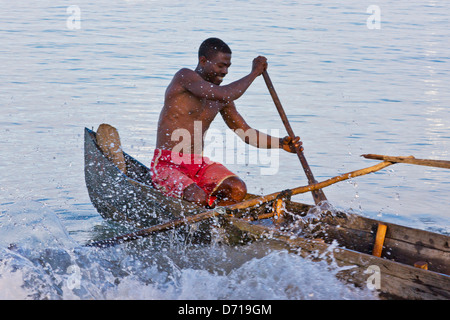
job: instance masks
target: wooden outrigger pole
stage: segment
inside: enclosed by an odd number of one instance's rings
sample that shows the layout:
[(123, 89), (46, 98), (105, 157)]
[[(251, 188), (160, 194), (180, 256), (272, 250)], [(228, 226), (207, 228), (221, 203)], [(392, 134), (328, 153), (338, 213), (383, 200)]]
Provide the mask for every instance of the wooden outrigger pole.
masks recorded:
[(395, 156), (391, 156), (372, 154), (363, 154), (362, 156), (365, 158), (392, 162), (393, 163), (404, 163), (418, 165), (436, 167), (450, 169), (450, 161), (444, 160), (419, 159), (417, 159), (413, 156), (403, 157)]
[[(224, 214), (228, 210), (235, 210), (244, 209), (260, 205), (275, 200), (282, 192), (277, 192), (267, 195), (254, 198), (240, 202), (239, 203), (206, 211), (186, 217), (181, 218), (147, 228), (138, 230), (134, 232), (127, 234), (104, 240), (89, 243), (87, 246), (94, 247), (105, 247), (114, 245), (150, 236), (152, 234), (172, 229), (184, 225), (189, 225)], [(385, 161), (376, 165), (336, 176), (316, 184), (294, 188), (290, 190), (291, 195), (295, 195), (318, 190), (339, 182), (378, 171), (393, 164), (392, 162)]]

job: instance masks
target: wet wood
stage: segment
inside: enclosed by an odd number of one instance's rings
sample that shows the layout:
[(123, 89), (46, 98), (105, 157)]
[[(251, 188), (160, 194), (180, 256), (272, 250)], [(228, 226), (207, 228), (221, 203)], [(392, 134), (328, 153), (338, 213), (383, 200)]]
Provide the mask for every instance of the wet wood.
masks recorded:
[(313, 185), (302, 187), (291, 189), (293, 195), (306, 192), (308, 191), (326, 187), (339, 182), (343, 181), (360, 176), (366, 175), (383, 169), (393, 164), (393, 163), (386, 161), (373, 166), (357, 170), (350, 172), (331, 178), (319, 183)]
[(212, 211), (207, 211), (191, 216), (181, 218), (147, 228), (138, 230), (134, 232), (122, 235), (109, 239), (89, 243), (85, 246), (92, 247), (107, 247), (122, 243), (139, 239), (150, 236), (152, 234), (159, 232), (170, 230), (183, 225), (187, 225), (196, 223), (204, 220), (213, 218), (221, 214), (221, 212), (210, 210)]
[(381, 255), (385, 239), (386, 231), (387, 231), (387, 227), (385, 224), (379, 223), (378, 222), (377, 234), (376, 232), (375, 242), (372, 254), (377, 257), (381, 257)]
[[(221, 207), (181, 218), (143, 229), (137, 231), (132, 233), (119, 236), (109, 239), (90, 243), (89, 246), (94, 246), (103, 247), (130, 241), (150, 236), (153, 233), (165, 231), (181, 226), (195, 223), (215, 217), (225, 213), (227, 211), (233, 211), (242, 210), (261, 205), (268, 202), (275, 200), (283, 191), (264, 196), (254, 197), (236, 204), (223, 207)], [(387, 162), (382, 163), (368, 168), (358, 170), (334, 177), (317, 184), (291, 189), (292, 195), (304, 193), (320, 189), (341, 181), (343, 181), (358, 176), (371, 173), (382, 169), (392, 163)]]
[(379, 288), (374, 289), (381, 293), (381, 297), (399, 299), (439, 299), (446, 300), (450, 299), (450, 277), (437, 273), (417, 268), (394, 261), (381, 258), (325, 243), (319, 239), (307, 239), (294, 236), (288, 233), (277, 230), (269, 230), (264, 226), (246, 223), (240, 219), (229, 218), (233, 226), (249, 234), (260, 240), (266, 238), (272, 241), (279, 241), (285, 243), (290, 250), (306, 258), (316, 260), (324, 260), (330, 263), (334, 262), (340, 267), (351, 267), (349, 269), (339, 272), (338, 276), (342, 279), (361, 287), (373, 285), (371, 278), (379, 276)]
[[(290, 124), (283, 108), (280, 100), (276, 92), (267, 70), (264, 70), (262, 74), (269, 91), (276, 107), (283, 123), (289, 135), (293, 141), (296, 137)], [(307, 177), (309, 184), (312, 185), (317, 183), (309, 166), (303, 152), (301, 148), (297, 148), (296, 152), (305, 173)], [(318, 204), (324, 201), (328, 201), (322, 189), (315, 189), (311, 190), (315, 203)]]
[[(258, 221), (263, 218), (273, 217), (274, 200), (284, 192), (278, 192), (265, 196), (247, 195), (246, 200), (233, 207), (223, 207), (210, 211), (179, 199), (167, 198), (152, 187), (148, 168), (124, 152), (127, 169), (126, 176), (103, 155), (95, 142), (95, 134), (86, 128), (85, 141), (85, 167), (86, 183), (91, 201), (104, 218), (123, 222), (127, 221), (139, 228), (143, 225), (150, 224), (149, 228), (142, 228), (135, 232), (114, 238), (115, 242), (127, 241), (187, 224), (200, 223), (209, 226), (210, 217), (220, 215), (219, 221), (231, 243), (236, 245), (248, 241), (270, 241), (267, 245), (277, 244), (274, 248), (284, 247), (312, 260), (323, 259), (336, 262), (340, 266), (352, 267), (339, 272), (339, 277), (358, 286), (367, 286), (371, 271), (378, 270), (381, 277), (380, 288), (375, 289), (384, 296), (409, 299), (449, 299), (450, 285), (450, 259), (449, 236), (380, 221), (336, 210), (331, 207), (319, 207), (291, 201), (284, 198), (282, 230), (268, 220)], [(307, 192), (314, 188), (323, 188), (334, 183), (379, 170), (393, 163), (384, 161), (377, 165), (328, 179), (313, 186), (304, 186), (289, 190), (294, 194)], [(380, 257), (373, 256), (372, 251), (379, 222), (387, 226), (383, 250)], [(418, 260), (427, 264), (429, 270), (413, 267)], [(109, 245), (109, 240), (100, 240), (97, 244)], [(293, 234), (292, 227), (298, 228)]]
[(105, 156), (111, 161), (125, 174), (127, 173), (125, 159), (122, 151), (120, 139), (117, 129), (107, 124), (101, 124), (97, 131), (97, 143), (99, 147), (102, 151)]
[[(427, 260), (430, 270), (450, 275), (450, 237), (445, 235), (399, 225), (382, 221), (382, 223), (387, 226), (384, 242), (384, 246), (381, 257), (387, 259), (394, 259), (408, 265), (413, 266), (416, 261), (421, 260)], [(349, 249), (368, 254), (371, 254), (375, 240), (378, 225), (380, 221), (353, 214), (341, 212), (328, 212), (324, 211), (320, 216), (320, 228), (317, 232), (329, 242), (335, 240), (341, 245)], [(292, 202), (286, 204), (287, 211), (300, 214), (308, 212), (312, 207)], [(307, 228), (306, 222), (303, 226), (299, 218), (296, 223), (304, 228)]]
[(420, 268), (423, 269), (428, 270), (428, 263), (424, 261), (418, 261), (414, 263), (414, 267)]

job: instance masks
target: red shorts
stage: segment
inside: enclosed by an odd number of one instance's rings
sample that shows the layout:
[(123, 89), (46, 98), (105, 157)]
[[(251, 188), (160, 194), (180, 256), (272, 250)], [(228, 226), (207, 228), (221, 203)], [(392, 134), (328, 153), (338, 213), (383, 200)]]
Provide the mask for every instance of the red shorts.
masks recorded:
[(156, 149), (154, 155), (151, 165), (152, 179), (154, 186), (165, 195), (178, 198), (182, 198), (184, 189), (194, 183), (207, 193), (210, 197), (210, 206), (215, 198), (210, 196), (226, 178), (237, 176), (221, 164), (210, 160), (206, 157), (200, 155), (176, 153), (169, 150)]

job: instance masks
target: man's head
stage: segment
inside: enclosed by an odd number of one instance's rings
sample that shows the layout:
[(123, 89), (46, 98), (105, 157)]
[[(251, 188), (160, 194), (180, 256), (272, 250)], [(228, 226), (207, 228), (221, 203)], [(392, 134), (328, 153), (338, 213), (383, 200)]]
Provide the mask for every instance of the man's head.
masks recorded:
[(208, 38), (201, 44), (198, 52), (199, 64), (197, 68), (198, 71), (203, 78), (208, 81), (218, 85), (223, 81), (223, 77), (225, 77), (231, 64), (231, 50), (227, 44), (221, 40), (217, 38)]
[(200, 45), (198, 54), (199, 60), (202, 56), (206, 58), (206, 59), (210, 59), (219, 52), (230, 54), (232, 54), (232, 52), (228, 45), (220, 39), (216, 38), (208, 38)]

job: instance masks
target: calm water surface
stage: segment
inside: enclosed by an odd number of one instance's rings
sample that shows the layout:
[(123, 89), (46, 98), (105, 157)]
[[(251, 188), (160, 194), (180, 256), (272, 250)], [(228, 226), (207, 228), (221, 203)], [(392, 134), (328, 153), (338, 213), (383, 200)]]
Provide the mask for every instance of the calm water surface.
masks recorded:
[[(142, 162), (149, 164), (154, 150), (157, 123), (165, 88), (179, 67), (196, 67), (198, 46), (206, 37), (217, 36), (227, 42), (233, 51), (233, 65), (224, 83), (239, 79), (250, 71), (252, 58), (262, 54), (268, 58), (270, 75), (295, 132), (301, 136), (308, 161), (317, 181), (377, 163), (360, 157), (363, 153), (373, 153), (450, 160), (450, 95), (446, 83), (450, 82), (448, 13), (450, 4), (444, 1), (377, 1), (380, 20), (379, 29), (373, 27), (368, 1), (198, 1), (14, 1), (0, 0), (0, 85), (0, 171), (0, 298), (122, 299), (131, 298), (162, 299), (210, 298), (301, 299), (344, 299), (372, 298), (371, 292), (357, 292), (338, 282), (327, 268), (283, 252), (267, 252), (257, 245), (239, 249), (218, 247), (192, 248), (172, 243), (144, 250), (131, 247), (107, 250), (82, 249), (81, 245), (99, 232), (119, 233), (123, 230), (102, 220), (90, 202), (84, 182), (83, 163), (83, 127), (95, 128), (104, 121), (118, 127), (124, 149)], [(324, 192), (335, 207), (387, 221), (448, 234), (450, 225), (450, 172), (443, 169), (396, 164), (381, 172), (329, 187)], [(255, 150), (243, 148), (243, 144), (223, 145), (223, 153), (211, 142), (211, 157), (222, 162), (246, 180), (250, 192), (263, 194), (307, 184), (297, 156), (285, 153), (264, 158)], [(239, 111), (252, 127), (285, 135), (284, 129), (262, 78), (258, 78), (244, 96), (236, 102)], [(211, 135), (227, 137), (225, 126), (219, 116), (211, 129)], [(73, 5), (80, 11), (80, 28), (72, 29), (71, 11), (66, 9)], [(226, 154), (251, 154), (245, 164), (226, 160)], [(300, 201), (312, 203), (311, 195), (295, 196)], [(272, 168), (267, 176), (261, 174), (263, 168)], [(81, 287), (73, 284), (81, 274)]]

